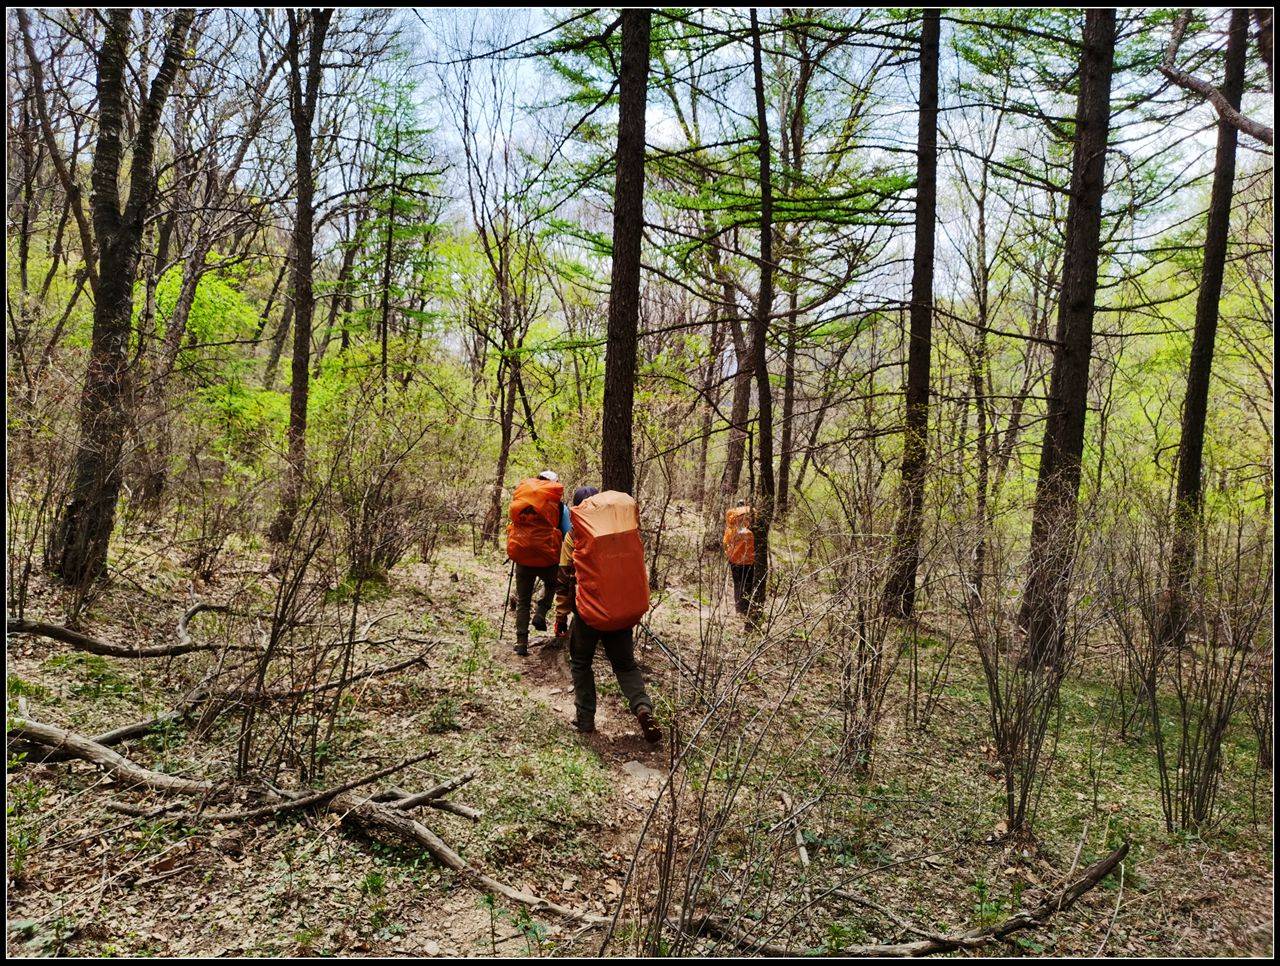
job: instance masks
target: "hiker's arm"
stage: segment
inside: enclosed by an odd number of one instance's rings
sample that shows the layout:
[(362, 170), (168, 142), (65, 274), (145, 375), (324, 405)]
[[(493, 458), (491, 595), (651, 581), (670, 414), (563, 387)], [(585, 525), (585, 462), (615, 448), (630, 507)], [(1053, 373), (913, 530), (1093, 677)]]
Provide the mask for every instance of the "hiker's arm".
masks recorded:
[(573, 547), (572, 532), (565, 536), (562, 543), (559, 567), (557, 573), (556, 616), (556, 632), (558, 637), (567, 627), (568, 618), (573, 611), (576, 590), (576, 577), (573, 564)]

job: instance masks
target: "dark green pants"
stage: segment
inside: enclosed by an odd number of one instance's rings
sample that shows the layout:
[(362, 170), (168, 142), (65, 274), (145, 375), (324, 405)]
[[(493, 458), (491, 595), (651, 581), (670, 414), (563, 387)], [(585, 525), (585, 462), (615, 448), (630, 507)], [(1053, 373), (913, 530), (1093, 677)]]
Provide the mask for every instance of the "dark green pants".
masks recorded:
[(747, 614), (756, 592), (756, 578), (754, 564), (740, 565), (730, 564), (736, 611), (741, 614)]
[(602, 645), (623, 693), (634, 713), (644, 707), (652, 710), (653, 704), (645, 689), (644, 679), (635, 660), (633, 630), (602, 632), (588, 626), (575, 614), (570, 629), (569, 656), (574, 689), (575, 707), (579, 721), (594, 721), (597, 703), (597, 695), (593, 667), (593, 660), (597, 647)]
[(558, 567), (554, 565), (543, 568), (530, 568), (516, 562), (514, 579), (517, 597), (515, 620), (516, 642), (527, 644), (528, 640), (532, 602), (537, 580), (544, 582), (544, 590), (537, 606), (537, 612), (540, 618), (545, 618), (552, 603), (554, 596)]

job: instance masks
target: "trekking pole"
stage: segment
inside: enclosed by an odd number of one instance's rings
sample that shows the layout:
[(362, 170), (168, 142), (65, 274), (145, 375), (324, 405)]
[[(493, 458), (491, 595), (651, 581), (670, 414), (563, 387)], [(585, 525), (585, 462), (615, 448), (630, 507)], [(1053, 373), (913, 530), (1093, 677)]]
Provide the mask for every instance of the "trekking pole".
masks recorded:
[(514, 561), (510, 561), (508, 586), (504, 598), (503, 616), (500, 627), (498, 641), (501, 642), (505, 631), (505, 623), (510, 601), (512, 583), (514, 574)]
[(669, 658), (679, 671), (696, 684), (696, 675), (678, 655), (653, 632), (647, 621), (640, 625), (645, 632), (658, 646), (663, 653)]

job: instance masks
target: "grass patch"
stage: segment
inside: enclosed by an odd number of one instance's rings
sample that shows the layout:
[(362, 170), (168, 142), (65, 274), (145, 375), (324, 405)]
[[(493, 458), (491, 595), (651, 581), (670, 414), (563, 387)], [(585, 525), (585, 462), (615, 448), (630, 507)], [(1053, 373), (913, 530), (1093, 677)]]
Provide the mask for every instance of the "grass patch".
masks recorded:
[(115, 670), (104, 656), (79, 652), (52, 656), (43, 665), (50, 670), (59, 672), (71, 679), (70, 691), (73, 696), (97, 700), (105, 698), (129, 698), (137, 692), (134, 684)]

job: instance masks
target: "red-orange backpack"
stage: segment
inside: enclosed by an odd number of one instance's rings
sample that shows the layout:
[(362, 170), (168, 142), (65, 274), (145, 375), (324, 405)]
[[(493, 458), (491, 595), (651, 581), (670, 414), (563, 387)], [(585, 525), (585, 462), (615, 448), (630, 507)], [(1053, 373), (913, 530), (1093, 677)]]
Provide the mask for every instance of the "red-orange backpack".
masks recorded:
[(542, 568), (558, 564), (561, 543), (563, 535), (559, 529), (561, 500), (563, 495), (563, 484), (541, 478), (530, 478), (521, 481), (516, 487), (509, 510), (510, 522), (508, 526), (507, 555), (511, 560), (528, 567)]
[(730, 509), (726, 512), (724, 538), (723, 538), (726, 555), (730, 563), (736, 565), (750, 565), (754, 563), (754, 534), (751, 528), (751, 510), (749, 506), (744, 505)]
[(649, 594), (643, 547), (640, 537), (637, 505), (630, 495), (616, 491), (604, 491), (593, 496), (571, 509), (573, 540), (573, 559), (577, 584), (576, 605), (578, 616), (589, 626), (599, 631), (614, 631), (628, 629), (638, 624), (649, 608)]

